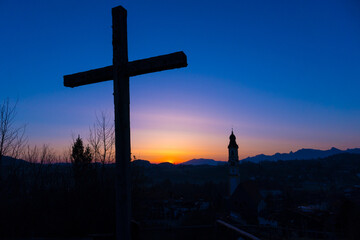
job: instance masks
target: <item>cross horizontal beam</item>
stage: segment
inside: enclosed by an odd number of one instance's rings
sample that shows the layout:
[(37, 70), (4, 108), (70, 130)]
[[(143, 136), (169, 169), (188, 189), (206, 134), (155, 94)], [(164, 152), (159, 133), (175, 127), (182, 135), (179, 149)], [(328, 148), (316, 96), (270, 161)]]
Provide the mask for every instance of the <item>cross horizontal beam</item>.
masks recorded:
[[(139, 60), (128, 62), (125, 70), (129, 77), (149, 73), (172, 69), (186, 67), (187, 65), (187, 57), (183, 51)], [(87, 71), (64, 76), (64, 86), (69, 87), (75, 87), (95, 83), (111, 80), (113, 80), (113, 65), (105, 67)]]

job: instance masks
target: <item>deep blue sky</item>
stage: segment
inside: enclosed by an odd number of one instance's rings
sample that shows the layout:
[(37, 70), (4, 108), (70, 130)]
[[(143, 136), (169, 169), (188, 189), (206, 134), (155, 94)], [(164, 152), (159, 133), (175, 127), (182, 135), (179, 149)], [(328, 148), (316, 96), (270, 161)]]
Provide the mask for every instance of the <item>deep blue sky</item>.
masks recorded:
[(232, 126), (240, 146), (240, 156), (296, 150), (303, 147), (324, 148), (332, 147), (345, 148), (359, 147), (360, 137), (360, 1), (237, 1), (233, 0), (213, 1), (180, 1), (140, 0), (118, 1), (32, 1), (0, 0), (0, 59), (1, 99), (8, 97), (14, 100), (18, 98), (18, 123), (27, 123), (29, 139), (32, 143), (50, 143), (56, 148), (64, 147), (70, 143), (72, 133), (86, 136), (88, 127), (95, 121), (95, 113), (103, 111), (112, 112), (112, 82), (70, 89), (63, 87), (63, 75), (105, 66), (112, 64), (111, 25), (111, 8), (122, 4), (128, 11), (128, 29), (129, 61), (183, 50), (188, 55), (188, 68), (135, 77), (131, 79), (131, 116), (133, 153), (154, 161), (167, 160), (176, 161), (187, 160), (194, 157), (204, 157), (226, 160), (226, 143)]

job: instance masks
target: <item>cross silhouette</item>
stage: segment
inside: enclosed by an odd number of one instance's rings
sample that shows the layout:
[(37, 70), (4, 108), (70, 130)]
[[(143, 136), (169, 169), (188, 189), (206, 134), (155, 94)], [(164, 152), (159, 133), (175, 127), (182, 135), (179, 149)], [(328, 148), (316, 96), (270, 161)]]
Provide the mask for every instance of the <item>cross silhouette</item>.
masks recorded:
[(130, 195), (131, 191), (130, 164), (131, 159), (130, 140), (130, 118), (129, 105), (130, 101), (129, 94), (129, 77), (149, 73), (183, 67), (187, 67), (187, 60), (186, 56), (183, 52), (179, 52), (130, 62), (128, 60), (127, 31), (127, 11), (121, 5), (112, 9), (112, 22), (113, 36), (112, 40), (113, 48), (113, 65), (96, 69), (64, 76), (64, 86), (69, 87), (75, 87), (104, 81), (113, 80), (115, 116), (115, 127), (116, 189), (116, 236), (117, 240), (131, 240), (130, 226), (131, 216), (131, 200)]

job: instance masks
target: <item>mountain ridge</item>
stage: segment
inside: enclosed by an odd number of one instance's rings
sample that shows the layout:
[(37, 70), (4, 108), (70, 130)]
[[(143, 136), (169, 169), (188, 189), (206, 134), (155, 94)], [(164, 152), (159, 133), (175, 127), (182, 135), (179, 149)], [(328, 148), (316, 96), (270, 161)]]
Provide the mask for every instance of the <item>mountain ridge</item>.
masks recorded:
[(212, 159), (208, 159), (200, 158), (198, 159), (192, 159), (182, 163), (179, 164), (184, 165), (207, 165), (216, 166), (227, 163), (223, 161), (217, 161)]
[(241, 160), (241, 161), (245, 161), (252, 162), (256, 163), (264, 161), (277, 161), (281, 160), (285, 161), (290, 160), (306, 160), (324, 158), (334, 155), (342, 153), (351, 153), (360, 154), (360, 148), (357, 148), (342, 150), (333, 147), (327, 150), (321, 150), (308, 148), (304, 148), (300, 149), (295, 152), (290, 151), (289, 153), (276, 153), (272, 155), (268, 155), (260, 154), (253, 157), (248, 157)]
[[(333, 147), (327, 150), (321, 150), (308, 148), (304, 148), (300, 149), (295, 152), (291, 151), (288, 153), (276, 153), (272, 155), (259, 154), (255, 156), (245, 158), (240, 160), (240, 162), (249, 162), (258, 163), (264, 161), (273, 161), (304, 160), (308, 160), (324, 158), (338, 154), (345, 153), (356, 154), (360, 154), (360, 148), (357, 148), (342, 150)], [(213, 159), (200, 158), (196, 159), (192, 159), (175, 165), (189, 165), (195, 166), (204, 165), (217, 166), (222, 165), (227, 163), (227, 161), (217, 161)], [(28, 164), (26, 160), (12, 158), (7, 156), (3, 156), (2, 163), (3, 166)], [(147, 167), (154, 164), (147, 160), (143, 160), (139, 159), (131, 162), (137, 166)], [(170, 167), (175, 164), (166, 163), (160, 163), (155, 165)], [(70, 164), (68, 163), (56, 163), (59, 164)]]
[[(300, 149), (295, 152), (291, 151), (288, 153), (277, 153), (270, 155), (260, 154), (252, 157), (248, 157), (240, 160), (240, 161), (258, 163), (264, 161), (276, 161), (283, 160), (281, 161), (296, 160), (306, 160), (324, 158), (338, 154), (347, 153), (360, 154), (360, 148), (357, 148), (342, 150), (333, 147), (327, 150), (321, 150), (317, 149), (305, 148)], [(227, 163), (224, 161), (218, 161), (211, 159), (206, 159), (200, 158), (198, 159), (192, 159), (188, 161), (181, 163), (183, 165), (211, 165), (215, 166)]]

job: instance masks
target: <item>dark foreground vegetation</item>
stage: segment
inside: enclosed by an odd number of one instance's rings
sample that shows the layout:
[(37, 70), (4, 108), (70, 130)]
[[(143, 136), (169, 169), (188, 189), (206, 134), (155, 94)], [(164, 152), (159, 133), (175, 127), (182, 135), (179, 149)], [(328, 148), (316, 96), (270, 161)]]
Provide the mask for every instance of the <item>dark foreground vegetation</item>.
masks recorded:
[[(30, 162), (4, 157), (0, 185), (0, 238), (59, 237), (82, 237), (94, 234), (114, 234), (115, 211), (114, 164), (91, 163), (76, 165), (75, 160), (70, 163), (59, 163), (53, 164)], [(352, 154), (342, 154), (322, 159), (251, 163), (245, 162), (240, 165), (241, 182), (254, 182), (259, 192), (264, 191), (272, 193), (265, 195), (262, 199), (266, 207), (258, 215), (265, 219), (271, 219), (274, 224), (261, 225), (262, 229), (268, 228), (277, 229), (299, 229), (298, 236), (307, 231), (319, 232), (319, 239), (326, 239), (324, 232), (335, 238), (352, 239), (360, 239), (360, 155)], [(227, 192), (227, 166), (187, 166), (167, 164), (153, 164), (138, 160), (132, 162), (132, 191), (133, 217), (139, 232), (148, 234), (145, 239), (152, 239), (153, 234), (160, 232), (170, 234), (173, 239), (178, 239), (168, 229), (178, 229), (197, 232), (205, 239), (209, 239), (213, 232), (207, 229), (214, 225), (217, 219), (224, 219), (228, 216), (231, 207), (228, 203)], [(271, 237), (257, 228), (256, 232), (263, 235), (262, 239), (281, 239), (276, 231)], [(251, 224), (242, 227), (251, 232)], [(255, 222), (259, 227), (262, 222)]]

